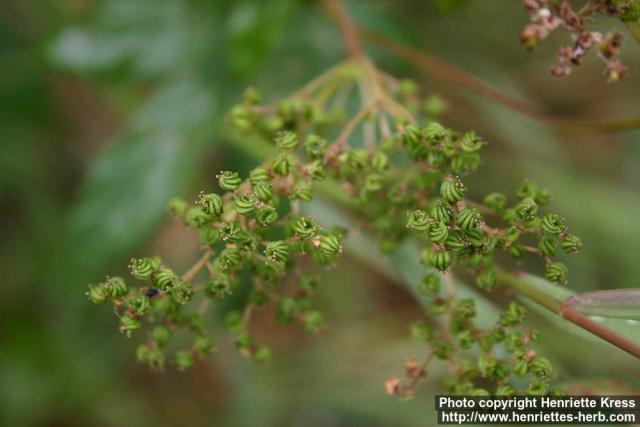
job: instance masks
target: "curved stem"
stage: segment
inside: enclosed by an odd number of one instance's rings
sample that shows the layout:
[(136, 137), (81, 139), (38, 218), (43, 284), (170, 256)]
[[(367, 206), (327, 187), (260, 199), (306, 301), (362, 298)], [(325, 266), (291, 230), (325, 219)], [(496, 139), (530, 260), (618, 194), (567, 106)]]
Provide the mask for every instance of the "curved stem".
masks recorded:
[(323, 5), (329, 14), (337, 23), (343, 35), (349, 56), (353, 58), (359, 57), (362, 53), (360, 37), (358, 30), (351, 18), (344, 8), (343, 3), (339, 0), (322, 0)]
[(383, 49), (393, 53), (411, 63), (426, 72), (475, 92), (479, 95), (492, 100), (509, 108), (515, 112), (551, 126), (563, 129), (577, 131), (625, 131), (640, 128), (640, 117), (621, 120), (603, 121), (596, 121), (560, 119), (538, 110), (531, 106), (499, 91), (464, 71), (435, 57), (424, 53), (416, 49), (388, 38), (375, 31), (360, 26), (360, 33), (370, 42)]

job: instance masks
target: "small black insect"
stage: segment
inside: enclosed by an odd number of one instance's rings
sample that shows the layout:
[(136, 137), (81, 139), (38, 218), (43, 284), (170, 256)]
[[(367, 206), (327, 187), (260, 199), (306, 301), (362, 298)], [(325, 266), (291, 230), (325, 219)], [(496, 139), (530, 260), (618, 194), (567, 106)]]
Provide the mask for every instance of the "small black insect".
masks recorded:
[(156, 288), (149, 288), (146, 292), (146, 296), (150, 298), (152, 298), (158, 295), (160, 291)]

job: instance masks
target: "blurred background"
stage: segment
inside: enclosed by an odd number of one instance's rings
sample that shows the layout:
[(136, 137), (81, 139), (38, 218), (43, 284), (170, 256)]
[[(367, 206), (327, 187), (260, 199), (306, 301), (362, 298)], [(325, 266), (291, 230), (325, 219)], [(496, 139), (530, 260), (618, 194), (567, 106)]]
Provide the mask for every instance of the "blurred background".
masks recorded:
[[(0, 424), (15, 426), (248, 426), (414, 426), (434, 423), (432, 396), (439, 390), (439, 372), (432, 372), (411, 402), (387, 397), (382, 386), (389, 376), (402, 374), (403, 360), (423, 353), (410, 340), (407, 324), (420, 318), (420, 308), (397, 282), (381, 275), (361, 257), (349, 258), (329, 274), (319, 296), (330, 327), (315, 338), (264, 319), (260, 336), (273, 347), (273, 362), (259, 367), (237, 354), (222, 330), (217, 335), (219, 348), (208, 361), (185, 373), (154, 374), (135, 362), (136, 341), (119, 335), (111, 308), (92, 306), (84, 295), (87, 283), (100, 281), (107, 273), (123, 274), (130, 256), (157, 252), (175, 266), (186, 268), (198, 253), (197, 236), (168, 221), (165, 204), (175, 194), (191, 199), (202, 189), (213, 188), (215, 174), (223, 168), (250, 169), (257, 159), (233, 148), (222, 129), (224, 114), (248, 84), (262, 89), (268, 102), (283, 97), (346, 55), (339, 33), (316, 2), (299, 0), (7, 0), (0, 2), (0, 266)], [(425, 93), (442, 95), (449, 107), (442, 118), (446, 125), (463, 130), (475, 129), (490, 142), (482, 168), (469, 183), (477, 195), (492, 189), (512, 193), (526, 176), (553, 190), (552, 208), (564, 215), (585, 244), (582, 254), (563, 260), (570, 266), (572, 288), (579, 291), (640, 286), (640, 131), (610, 133), (558, 131), (420, 70), (370, 45), (366, 47), (380, 67), (396, 75), (415, 78)], [(353, 0), (345, 3), (356, 21), (454, 64), (502, 91), (558, 117), (596, 119), (640, 116), (640, 47), (628, 35), (622, 58), (631, 68), (630, 76), (615, 84), (606, 84), (600, 61), (593, 55), (569, 78), (553, 79), (547, 71), (565, 34), (554, 35), (532, 54), (524, 51), (517, 39), (528, 18), (519, 1)], [(632, 394), (640, 387), (638, 362), (620, 351), (581, 334), (546, 315), (534, 312), (532, 320), (544, 334), (539, 350), (551, 358), (565, 383)], [(603, 18), (598, 26), (625, 30), (619, 22)]]

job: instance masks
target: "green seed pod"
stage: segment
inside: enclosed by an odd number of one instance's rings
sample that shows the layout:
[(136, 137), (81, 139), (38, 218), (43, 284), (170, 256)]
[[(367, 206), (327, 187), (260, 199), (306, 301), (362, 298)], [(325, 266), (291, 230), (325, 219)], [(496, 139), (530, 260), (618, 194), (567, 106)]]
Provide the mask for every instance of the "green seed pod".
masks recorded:
[(471, 348), (474, 343), (476, 339), (471, 331), (467, 329), (464, 329), (456, 333), (456, 339), (460, 348), (464, 350)]
[(261, 346), (253, 353), (252, 358), (253, 361), (258, 364), (262, 364), (268, 362), (271, 358), (271, 349), (265, 346)]
[(504, 194), (500, 193), (489, 193), (484, 199), (484, 204), (488, 207), (494, 212), (498, 214), (503, 213), (507, 205), (507, 198)]
[(379, 150), (372, 158), (371, 163), (373, 169), (378, 172), (382, 172), (388, 169), (389, 165), (389, 159), (387, 154)]
[(530, 372), (536, 376), (544, 378), (551, 376), (553, 369), (550, 361), (546, 358), (540, 356), (536, 356), (530, 363), (529, 368), (530, 368)]
[(440, 222), (444, 222), (446, 225), (450, 225), (452, 221), (453, 217), (451, 207), (441, 201), (438, 201), (433, 207), (430, 212), (430, 216), (436, 221)]
[(432, 345), (434, 354), (438, 359), (444, 360), (449, 359), (452, 354), (454, 350), (451, 344), (444, 340), (440, 339), (433, 341)]
[(127, 336), (131, 336), (131, 332), (141, 328), (141, 321), (136, 318), (127, 315), (123, 315), (125, 316), (120, 317), (119, 324), (119, 329), (121, 333), (125, 333)]
[(221, 253), (215, 261), (215, 265), (224, 270), (231, 270), (239, 266), (241, 259), (240, 253), (237, 249), (227, 248)]
[(266, 226), (274, 222), (278, 219), (278, 214), (277, 210), (273, 207), (268, 205), (264, 205), (258, 209), (255, 216), (258, 223), (263, 226)]
[(327, 141), (320, 137), (316, 135), (308, 135), (305, 139), (304, 148), (305, 154), (312, 158), (319, 159), (324, 157), (326, 151), (327, 145)]
[(384, 176), (380, 174), (374, 173), (366, 176), (364, 181), (363, 186), (364, 191), (369, 192), (376, 192), (381, 190), (383, 186), (384, 182)]
[(430, 122), (423, 130), (423, 134), (426, 140), (430, 143), (435, 143), (439, 142), (447, 137), (448, 132), (446, 128), (437, 122)]
[(208, 223), (212, 219), (210, 215), (201, 207), (196, 206), (188, 209), (184, 217), (185, 224), (190, 227), (197, 228), (201, 227)]
[(169, 291), (171, 298), (178, 304), (183, 305), (189, 302), (193, 294), (193, 287), (191, 283), (183, 280), (178, 280), (174, 285)]
[(205, 356), (211, 352), (215, 345), (214, 341), (209, 337), (205, 335), (199, 335), (194, 339), (193, 349), (197, 354), (201, 356)]
[(151, 348), (147, 345), (143, 344), (138, 347), (136, 353), (138, 361), (142, 363), (146, 363), (152, 370), (157, 371), (163, 371), (166, 357), (164, 352), (159, 348)]
[(411, 325), (411, 334), (414, 340), (421, 343), (425, 343), (429, 341), (433, 338), (433, 326), (427, 322), (421, 321), (415, 323)]
[(306, 166), (306, 171), (307, 175), (311, 177), (312, 180), (319, 181), (324, 180), (326, 176), (325, 169), (322, 160), (316, 160)]
[(289, 248), (285, 241), (275, 241), (268, 244), (264, 252), (267, 258), (271, 261), (286, 262), (288, 258), (289, 252)]
[(564, 219), (555, 214), (548, 214), (542, 218), (540, 225), (542, 229), (545, 233), (555, 235), (559, 234), (565, 230), (565, 224)]
[(500, 317), (500, 324), (504, 326), (514, 326), (519, 324), (523, 322), (526, 315), (526, 309), (522, 306), (516, 302), (512, 301), (509, 305), (505, 311)]
[(441, 285), (441, 279), (439, 274), (435, 273), (430, 273), (423, 277), (418, 285), (420, 292), (424, 295), (430, 297), (434, 297), (438, 295), (440, 291)]
[(495, 395), (498, 396), (508, 397), (517, 395), (515, 389), (509, 385), (501, 385), (496, 388)]
[(306, 313), (304, 317), (304, 327), (307, 332), (315, 333), (319, 331), (323, 327), (325, 323), (324, 316), (321, 312), (314, 310)]
[(457, 225), (464, 231), (469, 231), (477, 229), (480, 225), (481, 220), (481, 216), (476, 208), (463, 208), (458, 214), (456, 220)]
[(262, 201), (267, 202), (273, 199), (273, 193), (271, 185), (267, 181), (262, 183), (258, 183), (253, 186), (253, 190), (254, 194), (258, 199)]
[(128, 292), (128, 288), (124, 280), (120, 277), (109, 277), (103, 285), (105, 289), (113, 298), (117, 298), (125, 296)]
[(91, 302), (95, 304), (100, 304), (105, 302), (108, 298), (108, 291), (105, 287), (101, 286), (93, 286), (89, 285), (89, 291), (85, 292)]
[(455, 317), (459, 320), (469, 320), (473, 318), (476, 314), (475, 303), (473, 299), (469, 298), (464, 298), (459, 301), (454, 308), (454, 312), (453, 313)]
[(420, 129), (416, 126), (412, 124), (408, 124), (404, 129), (403, 135), (403, 141), (406, 146), (414, 146), (420, 144), (422, 137), (422, 133)]
[(502, 218), (506, 224), (512, 225), (517, 222), (518, 218), (518, 216), (516, 213), (515, 209), (506, 209), (503, 214)]
[(545, 272), (545, 278), (550, 281), (555, 283), (562, 284), (566, 284), (567, 282), (568, 269), (563, 263), (558, 262), (547, 265)]
[(429, 239), (436, 243), (442, 243), (446, 241), (448, 236), (448, 230), (447, 225), (443, 222), (432, 222), (429, 226), (428, 231)]
[(419, 231), (427, 231), (429, 227), (429, 216), (425, 211), (421, 210), (414, 210), (407, 213), (408, 217), (407, 223), (407, 227), (414, 230)]
[(518, 217), (527, 221), (534, 219), (537, 212), (538, 207), (534, 199), (530, 197), (526, 197), (519, 202), (515, 207), (515, 211)]
[(277, 135), (275, 140), (277, 147), (283, 149), (287, 150), (291, 150), (295, 149), (298, 144), (298, 139), (297, 135), (293, 132), (289, 131), (282, 131)]
[(312, 186), (305, 182), (299, 182), (294, 188), (292, 193), (290, 197), (293, 199), (298, 199), (309, 203), (312, 199)]
[(470, 153), (474, 153), (480, 151), (486, 143), (483, 139), (477, 136), (475, 132), (471, 131), (472, 132), (466, 132), (462, 137), (460, 141), (460, 147), (463, 152)]
[(477, 275), (475, 281), (478, 287), (483, 290), (488, 291), (492, 291), (496, 288), (497, 278), (495, 271), (492, 269), (488, 269), (483, 271)]
[(577, 236), (572, 234), (568, 234), (564, 239), (561, 244), (562, 250), (569, 254), (573, 254), (579, 252), (582, 246), (581, 239)]
[(515, 226), (511, 226), (507, 231), (504, 237), (505, 241), (507, 244), (511, 244), (515, 242), (520, 238), (521, 234), (520, 230), (516, 227)]
[(150, 300), (145, 294), (141, 294), (134, 298), (129, 301), (129, 307), (136, 315), (141, 316), (145, 314), (149, 310), (150, 306)]
[(156, 258), (147, 258), (138, 259), (132, 258), (129, 267), (132, 275), (136, 278), (140, 280), (146, 280), (151, 279), (153, 275), (158, 269), (160, 264), (160, 260)]
[(542, 254), (548, 257), (552, 257), (556, 254), (557, 240), (553, 237), (549, 236), (545, 236), (540, 239), (538, 247)]
[(483, 355), (477, 358), (477, 366), (479, 373), (480, 371), (481, 376), (485, 378), (492, 377), (496, 366), (496, 360), (487, 355)]
[(162, 325), (156, 325), (152, 331), (152, 336), (154, 341), (161, 347), (165, 346), (170, 341), (172, 334), (170, 330), (166, 326)]
[(316, 236), (318, 229), (318, 225), (315, 219), (311, 217), (307, 216), (297, 219), (292, 225), (292, 229), (296, 236), (304, 240), (308, 240)]
[(516, 259), (520, 259), (524, 257), (525, 251), (524, 247), (522, 245), (518, 244), (513, 244), (509, 246), (508, 251), (509, 254), (512, 258)]
[(539, 396), (547, 394), (548, 388), (548, 384), (540, 379), (533, 379), (529, 384), (526, 390), (527, 394), (535, 396)]
[(438, 250), (431, 252), (429, 259), (429, 265), (441, 271), (446, 271), (451, 264), (451, 257), (448, 251), (441, 250)]
[(217, 217), (221, 215), (223, 211), (223, 202), (222, 198), (218, 195), (214, 193), (208, 194), (200, 194), (198, 203), (207, 214), (212, 216)]
[(185, 350), (180, 351), (176, 352), (174, 361), (177, 369), (180, 371), (183, 371), (190, 368), (194, 365), (194, 361), (192, 356), (189, 352)]
[(240, 129), (248, 129), (251, 125), (251, 114), (249, 110), (245, 107), (241, 105), (236, 105), (238, 106), (233, 107), (230, 113), (230, 119), (232, 124), (236, 127)]
[(269, 173), (266, 169), (261, 167), (257, 167), (251, 171), (249, 176), (249, 180), (252, 186), (263, 183), (268, 183), (271, 179)]
[(333, 234), (325, 234), (319, 237), (319, 247), (325, 254), (330, 255), (336, 255), (342, 252), (342, 239), (340, 236)]
[(177, 197), (170, 199), (169, 206), (169, 211), (172, 216), (176, 219), (182, 219), (185, 214), (187, 210), (187, 203), (184, 199)]
[(440, 193), (443, 198), (448, 202), (452, 204), (462, 200), (466, 191), (464, 184), (458, 179), (451, 176), (447, 176), (441, 185), (440, 189)]
[(247, 215), (255, 211), (257, 201), (255, 195), (243, 195), (239, 196), (235, 196), (234, 205), (236, 212), (243, 215)]
[(207, 291), (211, 296), (215, 297), (219, 297), (224, 295), (228, 293), (231, 289), (231, 281), (230, 276), (223, 272), (218, 272), (212, 275), (207, 285)]
[(446, 242), (445, 240), (445, 245), (447, 249), (453, 252), (458, 252), (462, 251), (470, 246), (470, 242), (467, 236), (462, 232), (458, 230), (454, 230), (449, 233)]
[(284, 177), (288, 176), (294, 163), (294, 158), (291, 154), (283, 153), (277, 158), (273, 164), (273, 171), (277, 174)]
[(479, 228), (471, 229), (465, 232), (470, 244), (475, 247), (479, 248), (485, 245), (485, 235), (483, 230)]
[(180, 277), (171, 270), (167, 268), (161, 268), (156, 275), (156, 284), (160, 289), (165, 291), (171, 288), (176, 283), (179, 281)]
[(527, 361), (525, 360), (517, 360), (513, 365), (513, 371), (517, 376), (522, 377), (526, 376), (529, 372), (529, 365)]
[(230, 192), (234, 191), (239, 188), (240, 184), (241, 184), (242, 180), (240, 176), (237, 172), (227, 171), (222, 171), (218, 176), (217, 174), (218, 181), (220, 188), (225, 191)]
[(233, 242), (237, 241), (240, 237), (242, 231), (239, 224), (234, 221), (230, 221), (226, 223), (220, 230), (220, 234), (223, 241)]

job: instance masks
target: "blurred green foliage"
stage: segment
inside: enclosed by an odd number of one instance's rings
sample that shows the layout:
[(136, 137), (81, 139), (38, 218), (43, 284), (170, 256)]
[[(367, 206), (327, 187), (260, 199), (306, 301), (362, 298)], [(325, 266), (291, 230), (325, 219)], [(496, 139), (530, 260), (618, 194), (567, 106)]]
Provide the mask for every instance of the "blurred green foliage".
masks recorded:
[[(117, 335), (112, 314), (92, 308), (83, 295), (87, 283), (126, 265), (126, 258), (150, 246), (186, 266), (198, 243), (166, 224), (165, 203), (172, 195), (192, 195), (213, 185), (214, 176), (223, 166), (249, 168), (256, 160), (227, 145), (223, 115), (247, 84), (262, 88), (269, 100), (285, 95), (344, 55), (339, 34), (314, 2), (297, 0), (107, 0), (31, 1), (5, 1), (0, 19), (0, 267), (5, 281), (0, 291), (0, 378), (0, 422), (7, 425), (304, 425), (423, 425), (433, 420), (431, 394), (436, 390), (437, 374), (424, 383), (422, 395), (410, 403), (387, 398), (382, 385), (403, 360), (421, 351), (410, 342), (407, 325), (420, 315), (419, 309), (392, 278), (374, 269), (379, 260), (362, 258), (331, 273), (322, 296), (331, 328), (312, 340), (276, 327), (265, 327), (276, 351), (272, 365), (255, 368), (235, 354), (220, 334), (221, 347), (210, 362), (187, 374), (155, 375), (136, 365), (131, 354), (134, 344)], [(415, 70), (373, 47), (369, 49), (383, 68), (414, 77), (426, 92), (442, 94), (450, 106), (444, 122), (451, 127), (476, 130), (492, 143), (473, 192), (494, 188), (513, 193), (523, 174), (553, 189), (553, 208), (567, 216), (586, 245), (581, 256), (565, 259), (573, 274), (570, 286), (577, 291), (640, 286), (636, 247), (640, 239), (640, 176), (640, 131), (617, 134), (561, 133)], [(534, 57), (526, 55), (516, 41), (525, 17), (518, 1), (379, 1), (347, 3), (356, 20), (400, 40), (406, 40), (555, 115), (593, 118), (630, 116), (638, 110), (640, 47), (629, 42), (623, 56), (632, 76), (612, 87), (598, 76), (599, 63), (588, 63), (568, 79), (555, 80), (546, 74), (556, 45), (547, 42)], [(605, 387), (640, 387), (629, 373), (638, 373), (637, 361), (597, 341), (574, 333), (556, 319), (541, 313), (533, 318), (545, 335), (541, 345), (569, 382)], [(410, 265), (399, 270), (411, 276)]]

